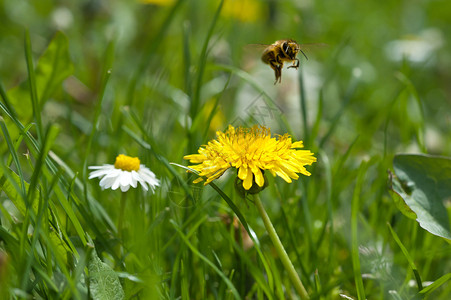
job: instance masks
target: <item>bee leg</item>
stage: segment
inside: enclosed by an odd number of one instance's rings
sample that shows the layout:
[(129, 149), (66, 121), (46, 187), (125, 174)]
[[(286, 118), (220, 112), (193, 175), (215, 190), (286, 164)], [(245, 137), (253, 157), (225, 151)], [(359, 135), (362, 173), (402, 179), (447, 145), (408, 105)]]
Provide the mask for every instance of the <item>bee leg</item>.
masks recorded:
[(281, 72), (283, 65), (275, 60), (271, 60), (269, 64), (274, 71), (275, 72), (275, 76), (276, 80), (274, 84), (275, 84), (279, 81), (280, 83), (281, 77)]
[(298, 69), (299, 65), (299, 59), (296, 58), (294, 63), (292, 63), (294, 64), (288, 67), (289, 68), (293, 68)]
[(281, 82), (282, 70), (282, 65), (279, 65), (278, 67), (274, 69), (275, 73), (275, 79), (274, 86), (278, 82), (280, 83)]

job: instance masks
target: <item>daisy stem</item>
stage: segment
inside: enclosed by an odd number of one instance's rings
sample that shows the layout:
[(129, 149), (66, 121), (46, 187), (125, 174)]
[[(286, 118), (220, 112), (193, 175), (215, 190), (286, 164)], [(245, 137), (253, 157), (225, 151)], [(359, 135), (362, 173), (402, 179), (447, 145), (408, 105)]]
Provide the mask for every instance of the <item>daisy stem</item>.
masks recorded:
[(296, 271), (277, 234), (275, 229), (266, 211), (263, 206), (259, 196), (256, 193), (254, 196), (255, 203), (264, 223), (265, 227), (274, 246), (290, 279), (296, 290), (302, 299), (310, 299), (309, 295), (303, 285), (301, 280)]
[(122, 192), (120, 204), (120, 209), (119, 214), (118, 225), (117, 230), (118, 228), (118, 236), (120, 240), (122, 237), (122, 230), (124, 214), (125, 210), (126, 196), (127, 193), (126, 192)]

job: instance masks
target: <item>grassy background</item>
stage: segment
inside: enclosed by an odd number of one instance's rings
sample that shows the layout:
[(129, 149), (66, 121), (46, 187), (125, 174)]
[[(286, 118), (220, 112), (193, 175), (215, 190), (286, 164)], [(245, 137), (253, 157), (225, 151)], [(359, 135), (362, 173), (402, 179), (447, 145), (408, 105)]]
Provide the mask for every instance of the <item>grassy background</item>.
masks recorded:
[[(390, 224), (414, 261), (422, 281), (434, 281), (451, 270), (450, 246), (398, 212), (387, 190), (387, 174), (395, 154), (405, 152), (451, 155), (451, 72), (450, 29), (451, 9), (450, 1), (316, 1), (226, 0), (221, 7), (219, 1), (25, 1), (1, 0), (0, 5), (0, 73), (2, 89), (2, 178), (0, 242), (0, 294), (3, 298), (84, 299), (91, 297), (88, 263), (93, 252), (118, 273), (127, 299), (234, 299), (230, 283), (240, 297), (251, 299), (297, 299), (253, 204), (238, 197), (233, 190), (234, 172), (225, 175), (215, 183), (233, 200), (260, 241), (247, 250), (229, 221), (233, 212), (212, 187), (192, 184), (193, 178), (168, 162), (187, 164), (183, 158), (214, 137), (216, 130), (224, 130), (229, 124), (249, 126), (256, 123), (269, 126), (274, 134), (289, 133), (315, 153), (319, 161), (308, 169), (313, 175), (287, 185), (281, 178), (270, 178), (270, 187), (260, 194), (278, 233), (309, 292), (315, 297), (334, 300), (340, 293), (356, 299), (421, 299), (411, 267), (386, 224)], [(162, 184), (153, 196), (138, 189), (127, 192), (123, 232), (117, 232), (121, 191), (100, 190), (97, 180), (87, 181), (87, 166), (111, 163), (120, 152), (137, 157), (156, 173)], [(290, 37), (301, 43), (327, 43), (328, 47), (307, 49), (308, 62), (302, 57), (299, 71), (283, 69), (282, 84), (274, 85), (274, 72), (260, 61), (260, 51), (246, 45), (271, 42)], [(451, 287), (446, 284), (427, 296), (428, 299), (449, 299)], [(412, 55), (404, 57), (396, 48), (415, 40), (406, 46)], [(360, 272), (353, 267), (353, 258), (360, 262)]]

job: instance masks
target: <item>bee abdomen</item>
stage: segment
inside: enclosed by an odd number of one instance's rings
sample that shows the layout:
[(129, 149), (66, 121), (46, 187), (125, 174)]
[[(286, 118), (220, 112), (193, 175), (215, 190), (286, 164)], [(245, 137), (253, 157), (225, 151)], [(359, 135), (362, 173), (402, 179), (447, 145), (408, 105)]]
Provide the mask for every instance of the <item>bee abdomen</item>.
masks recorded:
[(274, 61), (276, 60), (275, 55), (273, 51), (265, 51), (262, 56), (261, 59), (264, 63), (268, 64), (272, 61)]

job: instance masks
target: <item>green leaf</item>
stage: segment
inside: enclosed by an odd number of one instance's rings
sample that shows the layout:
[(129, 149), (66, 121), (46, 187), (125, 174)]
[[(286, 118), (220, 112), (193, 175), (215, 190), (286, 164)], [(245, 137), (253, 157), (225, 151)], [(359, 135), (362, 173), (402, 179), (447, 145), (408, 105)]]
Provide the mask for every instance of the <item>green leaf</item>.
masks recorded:
[(49, 46), (40, 59), (39, 59), (36, 71), (36, 76), (38, 91), (38, 96), (42, 106), (42, 102), (46, 100), (54, 93), (57, 88), (61, 86), (62, 82), (73, 73), (73, 65), (70, 57), (67, 37), (62, 32), (57, 32)]
[(417, 216), (415, 212), (410, 209), (410, 208), (404, 200), (405, 193), (401, 183), (400, 181), (395, 179), (394, 174), (389, 171), (389, 178), (388, 182), (389, 186), (389, 191), (394, 201), (395, 205), (401, 212), (403, 214), (407, 217), (411, 219), (416, 220)]
[[(407, 154), (403, 155), (396, 155), (393, 162), (394, 170), (397, 178), (392, 180), (393, 186), (393, 191), (401, 197), (406, 205), (412, 212), (409, 217), (416, 215), (416, 220), (421, 227), (433, 234), (444, 238), (451, 242), (451, 233), (448, 215), (444, 203), (451, 198), (451, 159), (445, 157), (426, 155), (420, 155)], [(406, 211), (400, 210), (404, 213)]]
[[(69, 54), (67, 37), (62, 32), (57, 32), (53, 39), (46, 50), (40, 58), (35, 69), (35, 74), (37, 95), (41, 108), (46, 100), (53, 95), (56, 90), (61, 86), (63, 81), (73, 73), (73, 65)], [(13, 107), (22, 108), (16, 112), (27, 121), (32, 117), (32, 109), (31, 105), (23, 105), (29, 102), (30, 95), (28, 79), (21, 84), (8, 92), (10, 103)]]
[(89, 276), (90, 287), (89, 288), (93, 299), (98, 300), (115, 300), (124, 299), (125, 295), (119, 280), (119, 278), (115, 271), (109, 266), (101, 261), (99, 257), (97, 256), (96, 251), (92, 251), (92, 255), (91, 259), (88, 264)]

